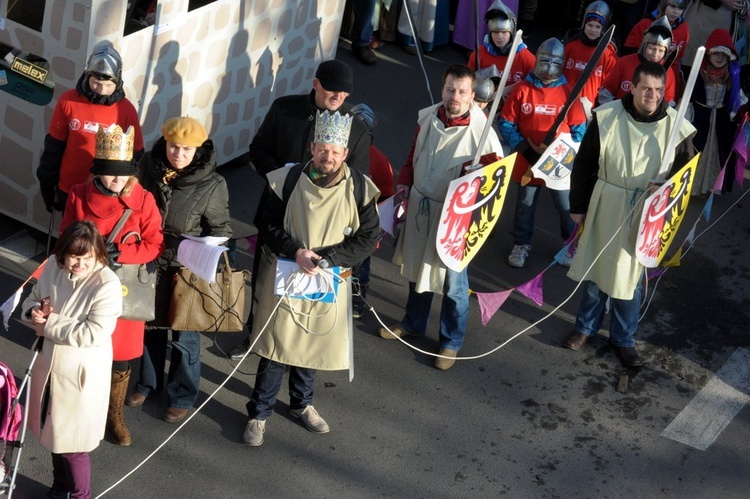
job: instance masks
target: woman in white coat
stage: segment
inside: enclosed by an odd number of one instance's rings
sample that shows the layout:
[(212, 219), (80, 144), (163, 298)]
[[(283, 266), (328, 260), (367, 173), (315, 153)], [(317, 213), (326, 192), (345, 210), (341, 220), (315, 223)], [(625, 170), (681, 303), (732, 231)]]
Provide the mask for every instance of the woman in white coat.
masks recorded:
[(106, 246), (95, 225), (89, 221), (77, 221), (69, 225), (63, 232), (37, 283), (23, 305), (22, 316), (42, 342), (41, 352), (33, 368), (28, 426), (45, 448), (52, 453), (53, 483), (47, 497), (91, 498), (89, 452), (98, 446), (104, 435), (109, 396), (112, 359), (112, 335), (122, 308), (122, 294), (119, 278), (109, 269)]

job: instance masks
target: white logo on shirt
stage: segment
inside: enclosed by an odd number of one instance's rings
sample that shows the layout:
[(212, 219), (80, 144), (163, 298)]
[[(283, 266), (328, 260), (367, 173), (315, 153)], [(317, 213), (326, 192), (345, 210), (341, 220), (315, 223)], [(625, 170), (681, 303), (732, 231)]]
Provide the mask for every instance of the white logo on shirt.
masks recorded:
[(548, 104), (537, 104), (535, 107), (535, 114), (550, 115), (555, 115), (557, 110), (557, 106)]

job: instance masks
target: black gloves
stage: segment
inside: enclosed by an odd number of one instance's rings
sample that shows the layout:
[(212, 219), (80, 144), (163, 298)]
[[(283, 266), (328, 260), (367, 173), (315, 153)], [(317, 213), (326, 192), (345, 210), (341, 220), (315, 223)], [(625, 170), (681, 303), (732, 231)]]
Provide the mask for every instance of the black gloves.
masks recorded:
[(52, 213), (55, 209), (58, 211), (63, 211), (63, 207), (64, 208), (58, 200), (57, 193), (57, 188), (55, 184), (40, 183), (40, 192), (44, 201), (45, 206), (48, 212)]
[(117, 248), (115, 243), (108, 243), (107, 246), (108, 258), (109, 262), (109, 266), (113, 271), (123, 266), (119, 262), (118, 264), (117, 259), (121, 253)]
[(529, 163), (531, 167), (540, 159), (541, 155), (534, 150), (525, 139), (516, 146), (515, 151), (522, 155)]

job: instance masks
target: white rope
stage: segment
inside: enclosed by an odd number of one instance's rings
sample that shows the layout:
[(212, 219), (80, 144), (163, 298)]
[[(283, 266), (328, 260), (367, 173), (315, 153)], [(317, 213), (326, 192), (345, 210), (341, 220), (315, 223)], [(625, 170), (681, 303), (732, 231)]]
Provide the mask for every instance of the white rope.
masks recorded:
[(215, 396), (226, 384), (234, 375), (242, 363), (250, 353), (258, 340), (266, 330), (271, 320), (274, 316), (284, 297), (288, 292), (293, 283), (293, 279), (289, 278), (288, 283), (283, 296), (280, 297), (265, 324), (241, 359), (226, 378), (190, 416), (177, 428), (155, 449), (135, 467), (107, 489), (94, 498), (99, 499), (114, 489), (144, 465), (154, 456), (186, 425), (199, 413), (208, 402), (212, 400)]
[[(750, 191), (750, 190), (746, 190), (744, 194), (743, 194), (724, 211), (714, 222), (710, 224), (702, 231), (693, 237), (692, 243), (685, 251), (680, 259), (681, 260), (687, 255), (694, 246), (696, 241), (707, 232), (713, 228), (722, 218), (728, 214), (730, 210), (740, 202)], [(643, 312), (639, 320), (639, 323), (646, 314), (655, 296), (657, 288), (662, 278), (671, 267), (666, 267), (661, 275), (657, 279), (655, 284), (654, 284), (652, 293), (648, 299), (645, 310)], [(715, 195), (712, 192), (711, 196)]]
[(491, 355), (508, 344), (512, 341), (551, 317), (571, 299), (586, 280), (586, 276), (590, 273), (596, 263), (604, 252), (615, 239), (625, 225), (631, 223), (631, 218), (635, 210), (640, 204), (641, 199), (650, 192), (646, 189), (638, 198), (634, 204), (633, 208), (627, 213), (622, 222), (610, 239), (599, 252), (568, 297), (543, 317), (520, 331), (496, 347), (484, 353), (472, 356), (464, 356), (450, 357), (444, 356), (423, 350), (408, 343), (405, 340), (398, 336), (385, 325), (372, 307), (368, 307), (382, 326), (386, 330), (405, 345), (415, 351), (432, 357), (457, 360), (476, 360)]

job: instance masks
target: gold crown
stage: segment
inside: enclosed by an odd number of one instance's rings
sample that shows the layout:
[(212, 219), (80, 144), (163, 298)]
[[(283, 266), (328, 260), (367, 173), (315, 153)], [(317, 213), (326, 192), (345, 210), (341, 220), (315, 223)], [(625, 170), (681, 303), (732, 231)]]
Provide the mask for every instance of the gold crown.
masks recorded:
[(113, 124), (109, 128), (105, 128), (100, 124), (96, 136), (95, 159), (127, 161), (131, 161), (133, 157), (134, 137), (135, 131), (132, 125), (128, 128), (127, 132), (123, 132), (122, 128), (118, 124)]
[(347, 114), (341, 115), (338, 111), (332, 114), (327, 110), (322, 112), (318, 111), (316, 116), (316, 120), (314, 138), (313, 143), (319, 143), (337, 145), (347, 149), (352, 120), (352, 116)]

